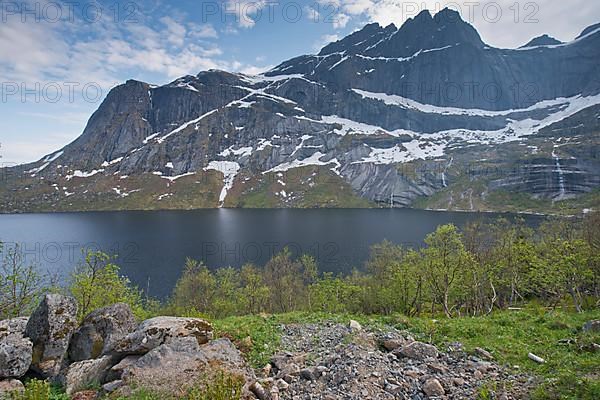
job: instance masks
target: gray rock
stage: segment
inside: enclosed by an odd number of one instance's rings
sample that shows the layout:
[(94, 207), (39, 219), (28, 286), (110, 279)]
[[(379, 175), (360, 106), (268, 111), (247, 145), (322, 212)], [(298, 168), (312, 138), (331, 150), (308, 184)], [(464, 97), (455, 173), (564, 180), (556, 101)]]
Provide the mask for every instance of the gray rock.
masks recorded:
[(363, 329), (362, 328), (361, 324), (354, 320), (351, 320), (349, 324), (351, 331), (355, 332), (359, 332)]
[(442, 396), (445, 394), (445, 390), (441, 384), (438, 380), (434, 378), (429, 378), (423, 385), (423, 392), (429, 397), (437, 397)]
[(74, 333), (69, 346), (69, 360), (73, 362), (96, 358), (110, 350), (114, 344), (136, 329), (137, 325), (135, 318), (129, 306), (122, 303), (118, 303), (95, 311), (85, 317), (81, 327)]
[(189, 337), (195, 338), (199, 345), (207, 343), (212, 337), (212, 325), (208, 322), (204, 320), (196, 318), (164, 317), (157, 317), (145, 321), (133, 332), (118, 341), (109, 349), (105, 353), (124, 355), (142, 355), (164, 344), (168, 344), (175, 339)]
[(0, 380), (0, 399), (9, 398), (16, 393), (22, 393), (24, 390), (24, 386), (22, 382), (16, 379), (8, 379), (4, 380)]
[(9, 319), (0, 321), (0, 341), (6, 337), (10, 336), (25, 337), (25, 331), (29, 317), (19, 317), (17, 318)]
[(149, 390), (157, 390), (177, 396), (183, 395), (190, 386), (198, 382), (199, 378), (208, 376), (220, 370), (243, 377), (247, 388), (255, 379), (254, 373), (247, 365), (239, 352), (228, 339), (219, 339), (203, 345), (199, 344), (195, 337), (174, 338), (168, 343), (153, 349), (134, 363), (124, 368), (122, 376), (124, 386), (135, 387), (143, 387)]
[(418, 360), (423, 360), (427, 358), (434, 358), (438, 357), (438, 351), (436, 347), (432, 345), (416, 341), (403, 346), (395, 351), (394, 350), (394, 354), (399, 355), (413, 359)]
[(479, 347), (476, 347), (475, 350), (476, 354), (481, 357), (481, 358), (489, 361), (494, 359), (493, 355), (491, 353), (484, 349)]
[(20, 378), (28, 371), (32, 361), (32, 356), (33, 346), (30, 340), (26, 338), (10, 337), (0, 340), (0, 378)]
[(32, 343), (28, 338), (24, 337), (25, 329), (28, 319), (25, 317), (6, 320), (0, 322), (0, 379), (9, 378), (20, 378), (27, 372), (31, 364), (33, 347)]
[(111, 393), (117, 390), (123, 386), (124, 382), (121, 380), (117, 380), (106, 383), (102, 387), (102, 388), (105, 392), (110, 393)]
[(600, 320), (591, 320), (586, 323), (583, 328), (583, 331), (588, 332), (600, 332)]
[(104, 381), (114, 361), (113, 357), (109, 356), (105, 356), (100, 358), (91, 360), (87, 360), (73, 363), (69, 366), (67, 371), (62, 380), (67, 394), (71, 395), (79, 391), (87, 389), (93, 386), (100, 386)]
[(77, 305), (75, 299), (56, 294), (50, 294), (45, 296), (28, 321), (26, 328), (26, 335), (33, 342), (33, 354), (31, 368), (44, 377), (49, 378), (56, 377), (59, 373), (66, 355), (70, 339), (77, 326)]

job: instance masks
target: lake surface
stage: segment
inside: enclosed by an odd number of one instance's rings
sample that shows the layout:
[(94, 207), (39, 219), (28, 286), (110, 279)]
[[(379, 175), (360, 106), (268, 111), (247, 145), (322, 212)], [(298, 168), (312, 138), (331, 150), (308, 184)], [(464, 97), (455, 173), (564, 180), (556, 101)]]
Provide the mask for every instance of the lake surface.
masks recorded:
[[(65, 279), (74, 266), (81, 260), (81, 249), (99, 249), (118, 256), (117, 262), (122, 272), (141, 288), (149, 287), (150, 295), (163, 298), (170, 293), (183, 268), (186, 257), (202, 260), (210, 267), (229, 266), (238, 267), (249, 261), (262, 266), (272, 255), (287, 246), (294, 255), (306, 253), (313, 255), (322, 271), (345, 272), (355, 267), (362, 267), (369, 254), (369, 247), (385, 239), (410, 246), (420, 247), (425, 236), (441, 224), (450, 223), (462, 226), (468, 221), (495, 218), (496, 214), (441, 212), (401, 209), (331, 209), (297, 210), (212, 209), (189, 211), (112, 212), (0, 215), (0, 241), (5, 242), (5, 248), (19, 244), (28, 262)], [(523, 216), (529, 224), (537, 225), (543, 217)]]

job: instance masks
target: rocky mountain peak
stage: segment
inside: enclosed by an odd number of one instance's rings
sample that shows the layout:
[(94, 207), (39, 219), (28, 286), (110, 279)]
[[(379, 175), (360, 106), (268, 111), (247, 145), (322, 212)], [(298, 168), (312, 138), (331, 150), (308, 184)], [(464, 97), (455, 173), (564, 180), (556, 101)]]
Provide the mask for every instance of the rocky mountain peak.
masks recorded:
[(358, 54), (381, 41), (397, 30), (396, 26), (393, 24), (383, 27), (377, 23), (366, 24), (365, 27), (353, 33), (338, 41), (331, 43), (324, 47), (318, 55), (323, 56), (336, 53)]
[(531, 41), (524, 45), (519, 48), (525, 48), (541, 46), (556, 45), (562, 44), (564, 43), (546, 34), (545, 34), (532, 39)]
[(385, 40), (373, 47), (366, 53), (370, 56), (389, 57), (410, 57), (421, 51), (461, 45), (469, 45), (481, 48), (484, 44), (474, 27), (463, 20), (458, 12), (447, 8), (432, 16), (428, 10), (424, 10), (415, 17), (408, 20), (396, 31)]
[(597, 23), (586, 28), (575, 40), (580, 39), (590, 34), (600, 32), (600, 23)]

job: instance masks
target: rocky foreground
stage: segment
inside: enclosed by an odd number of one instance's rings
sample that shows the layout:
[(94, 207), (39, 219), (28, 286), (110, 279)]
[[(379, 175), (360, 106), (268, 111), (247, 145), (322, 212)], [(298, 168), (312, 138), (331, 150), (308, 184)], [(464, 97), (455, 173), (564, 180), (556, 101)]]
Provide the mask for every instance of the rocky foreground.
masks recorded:
[(117, 304), (94, 311), (78, 325), (77, 318), (77, 305), (74, 299), (58, 295), (47, 295), (30, 318), (17, 318), (0, 322), (0, 398), (6, 398), (11, 391), (23, 391), (23, 379), (31, 377), (42, 378), (63, 385), (67, 394), (75, 398), (93, 398), (106, 395), (117, 397), (130, 395), (139, 388), (169, 396), (183, 396), (193, 386), (208, 381), (220, 371), (239, 378), (243, 385), (242, 397), (246, 399), (375, 399), (476, 398), (482, 387), (493, 388), (492, 397), (500, 399), (524, 398), (534, 383), (530, 377), (513, 375), (494, 363), (492, 355), (483, 349), (478, 349), (478, 356), (467, 355), (458, 342), (443, 350), (415, 340), (405, 333), (392, 329), (373, 331), (362, 328), (355, 320), (346, 325), (333, 323), (282, 325), (282, 339), (279, 351), (261, 371), (253, 371), (245, 361), (243, 355), (229, 339), (213, 339), (213, 328), (209, 322), (197, 318), (156, 317), (138, 324), (127, 304)]

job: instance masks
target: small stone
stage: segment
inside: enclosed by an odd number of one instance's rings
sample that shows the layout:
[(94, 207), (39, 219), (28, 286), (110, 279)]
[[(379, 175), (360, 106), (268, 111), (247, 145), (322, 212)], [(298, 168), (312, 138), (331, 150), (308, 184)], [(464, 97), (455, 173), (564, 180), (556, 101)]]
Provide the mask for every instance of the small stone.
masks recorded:
[(476, 370), (473, 374), (474, 378), (478, 380), (483, 378), (483, 374), (480, 370)]
[(437, 379), (433, 378), (431, 378), (426, 381), (423, 385), (423, 391), (426, 395), (430, 397), (443, 396), (445, 393), (445, 391), (441, 384)]
[(427, 358), (437, 358), (439, 353), (436, 347), (432, 345), (420, 342), (415, 341), (406, 345), (401, 348), (394, 351), (394, 354), (399, 355), (413, 359), (418, 360), (423, 360)]
[(406, 342), (404, 339), (390, 339), (382, 341), (382, 345), (386, 350), (391, 352), (392, 351), (397, 349), (403, 346)]
[(11, 394), (18, 393), (22, 393), (24, 390), (24, 386), (22, 382), (16, 379), (9, 379), (5, 380), (0, 380), (0, 398), (11, 398)]
[(461, 378), (454, 378), (453, 381), (454, 385), (458, 386), (462, 386), (465, 385), (465, 380)]
[(278, 379), (276, 383), (277, 387), (281, 390), (287, 390), (289, 386), (289, 385), (286, 381), (282, 379)]
[(316, 379), (314, 374), (313, 370), (309, 368), (305, 368), (300, 371), (300, 376), (304, 379), (308, 380), (309, 381), (313, 381)]
[(590, 332), (600, 332), (600, 320), (591, 320), (586, 323), (583, 328), (583, 331)]
[(96, 391), (90, 390), (85, 390), (87, 391), (82, 391), (75, 394), (71, 397), (71, 400), (94, 400), (98, 397), (98, 393)]
[(109, 393), (113, 392), (121, 387), (122, 387), (124, 382), (121, 380), (116, 380), (111, 382), (110, 382), (103, 385), (102, 388), (105, 392)]
[(492, 354), (484, 349), (479, 347), (476, 347), (475, 350), (476, 354), (482, 358), (489, 361), (493, 360), (494, 358)]
[(349, 326), (352, 332), (358, 332), (362, 331), (362, 327), (360, 323), (354, 320), (350, 320)]

